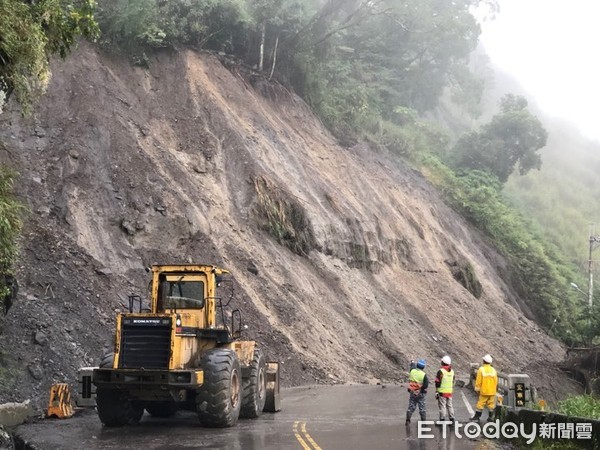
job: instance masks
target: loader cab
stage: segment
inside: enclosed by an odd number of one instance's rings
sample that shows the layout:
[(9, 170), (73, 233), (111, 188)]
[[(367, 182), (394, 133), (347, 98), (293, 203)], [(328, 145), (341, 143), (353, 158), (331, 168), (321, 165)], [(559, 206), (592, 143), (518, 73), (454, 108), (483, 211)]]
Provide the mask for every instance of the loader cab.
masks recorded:
[(181, 274), (171, 275), (163, 274), (159, 279), (157, 306), (157, 312), (162, 312), (170, 310), (189, 309), (203, 309), (205, 306), (205, 298), (207, 297), (206, 286), (206, 276), (193, 274), (189, 275), (179, 275)]
[[(182, 321), (190, 326), (205, 328), (214, 328), (225, 327), (226, 320), (223, 309), (228, 305), (230, 298), (225, 302), (217, 294), (217, 285), (225, 283), (224, 276), (230, 272), (212, 265), (172, 265), (168, 266), (154, 265), (152, 269), (153, 275), (151, 287), (151, 300), (153, 313), (162, 314), (181, 314)], [(230, 282), (230, 288), (234, 287)]]

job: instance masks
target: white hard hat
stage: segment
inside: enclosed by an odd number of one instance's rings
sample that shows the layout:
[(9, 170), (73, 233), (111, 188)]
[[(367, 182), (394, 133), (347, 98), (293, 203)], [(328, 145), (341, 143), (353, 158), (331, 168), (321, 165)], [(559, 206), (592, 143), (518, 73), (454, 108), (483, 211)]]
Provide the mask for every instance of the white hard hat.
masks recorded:
[(447, 355), (445, 355), (441, 360), (442, 363), (446, 365), (451, 365), (451, 358)]
[(491, 356), (488, 354), (487, 354), (483, 357), (483, 361), (486, 363), (487, 363), (491, 364), (493, 360)]

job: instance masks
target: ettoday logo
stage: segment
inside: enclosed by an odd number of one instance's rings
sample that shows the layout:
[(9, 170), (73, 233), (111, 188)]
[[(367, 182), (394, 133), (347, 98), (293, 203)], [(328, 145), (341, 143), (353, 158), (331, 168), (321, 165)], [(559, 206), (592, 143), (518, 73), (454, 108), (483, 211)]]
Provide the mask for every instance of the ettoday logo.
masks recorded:
[(437, 437), (433, 431), (436, 427), (441, 427), (442, 438), (445, 439), (451, 434), (460, 439), (464, 437), (470, 439), (475, 439), (482, 436), (489, 439), (512, 439), (523, 438), (527, 444), (531, 444), (536, 438), (565, 439), (591, 439), (592, 423), (584, 423), (532, 424), (528, 432), (524, 424), (518, 424), (511, 422), (506, 422), (502, 424), (497, 420), (481, 425), (477, 422), (469, 422), (465, 423), (445, 421), (418, 421), (418, 439), (429, 439)]

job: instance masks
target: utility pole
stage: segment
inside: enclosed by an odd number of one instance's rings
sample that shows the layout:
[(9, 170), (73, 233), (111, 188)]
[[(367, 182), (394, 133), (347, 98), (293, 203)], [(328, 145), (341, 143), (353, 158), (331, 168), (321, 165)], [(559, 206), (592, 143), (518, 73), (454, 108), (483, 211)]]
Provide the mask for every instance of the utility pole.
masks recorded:
[(600, 236), (594, 236), (594, 224), (590, 224), (589, 243), (589, 248), (588, 271), (588, 318), (590, 335), (590, 339), (592, 339), (591, 333), (592, 331), (592, 324), (593, 302), (593, 267), (592, 252), (597, 248), (600, 241)]

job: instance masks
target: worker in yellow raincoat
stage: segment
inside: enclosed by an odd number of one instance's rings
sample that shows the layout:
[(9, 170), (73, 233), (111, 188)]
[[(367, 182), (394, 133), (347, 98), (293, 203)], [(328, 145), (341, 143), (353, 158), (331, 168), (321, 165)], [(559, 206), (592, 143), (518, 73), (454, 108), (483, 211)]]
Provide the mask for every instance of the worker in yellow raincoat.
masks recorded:
[(481, 417), (484, 408), (487, 407), (489, 411), (488, 421), (490, 422), (494, 420), (494, 412), (496, 405), (496, 399), (498, 380), (498, 376), (496, 371), (492, 364), (493, 358), (487, 353), (483, 358), (483, 363), (479, 368), (477, 372), (475, 384), (475, 391), (479, 393), (479, 396), (474, 416), (469, 420), (478, 422)]

